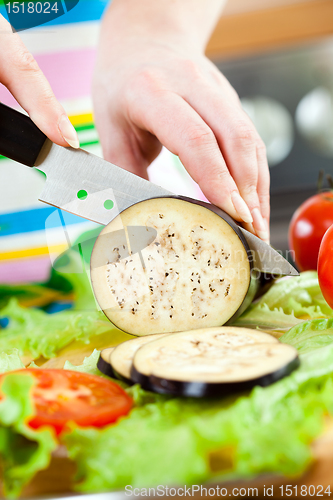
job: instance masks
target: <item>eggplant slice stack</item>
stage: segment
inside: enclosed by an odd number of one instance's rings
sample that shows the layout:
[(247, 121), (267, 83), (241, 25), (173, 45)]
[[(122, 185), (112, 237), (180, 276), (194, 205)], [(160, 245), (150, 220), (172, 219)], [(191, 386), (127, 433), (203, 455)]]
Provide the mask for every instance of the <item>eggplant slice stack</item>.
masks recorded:
[[(245, 297), (251, 301), (255, 292), (252, 286), (249, 291), (251, 276), (251, 266), (248, 256), (249, 248), (237, 224), (223, 212), (219, 215), (201, 204), (174, 198), (158, 198), (137, 203), (124, 211), (105, 227), (97, 239), (91, 256), (91, 279), (96, 299), (107, 317), (119, 328), (135, 335), (147, 335), (157, 333), (168, 333), (222, 325), (241, 310)], [(136, 228), (154, 232), (154, 236), (149, 245), (140, 250), (133, 248), (128, 228)]]
[[(110, 360), (110, 356), (115, 347), (111, 347), (105, 349), (101, 351), (100, 356), (97, 363), (97, 368), (104, 374), (110, 377), (114, 378), (118, 378), (121, 379), (115, 373), (109, 360)], [(124, 344), (119, 344), (122, 345)]]
[(113, 348), (109, 348), (102, 350), (97, 365), (98, 369), (103, 373), (111, 377), (116, 378), (130, 384), (132, 383), (130, 374), (133, 360), (135, 354), (138, 349), (147, 343), (166, 335), (167, 334), (156, 334), (151, 336), (139, 337), (124, 342)]
[[(220, 397), (248, 390), (257, 385), (266, 386), (288, 375), (300, 365), (296, 349), (280, 342), (269, 334), (248, 329), (233, 327), (217, 327), (129, 340), (114, 349), (108, 359), (115, 375), (140, 384), (145, 389), (160, 393), (192, 397)], [(146, 340), (140, 344), (139, 340)]]

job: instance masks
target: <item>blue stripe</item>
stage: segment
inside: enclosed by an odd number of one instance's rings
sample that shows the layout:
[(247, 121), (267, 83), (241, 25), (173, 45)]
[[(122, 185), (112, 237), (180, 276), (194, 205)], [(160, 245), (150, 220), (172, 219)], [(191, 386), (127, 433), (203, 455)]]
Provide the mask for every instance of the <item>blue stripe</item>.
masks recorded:
[[(46, 222), (47, 220), (47, 228), (50, 229), (60, 227), (62, 227), (61, 218), (56, 213), (61, 212), (66, 225), (69, 225), (88, 222), (87, 220), (66, 212), (62, 212), (60, 210), (53, 207), (45, 207), (45, 208), (1, 214), (0, 217), (0, 237), (10, 236), (19, 233), (27, 233), (35, 231), (45, 230)], [(53, 213), (53, 217), (49, 217), (52, 215)]]
[[(43, 27), (58, 25), (62, 25), (81, 22), (94, 21), (100, 20), (106, 7), (110, 2), (109, 0), (80, 0), (80, 2), (71, 10), (65, 14), (47, 23), (43, 24)], [(5, 0), (2, 2), (0, 1), (0, 14), (4, 16), (8, 20), (6, 9), (4, 6)]]

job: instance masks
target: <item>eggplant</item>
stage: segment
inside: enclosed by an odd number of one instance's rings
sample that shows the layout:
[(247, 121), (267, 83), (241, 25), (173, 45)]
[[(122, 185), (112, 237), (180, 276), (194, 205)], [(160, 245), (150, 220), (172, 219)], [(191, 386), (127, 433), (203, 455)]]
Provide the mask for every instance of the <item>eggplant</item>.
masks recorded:
[(297, 350), (289, 345), (280, 343), (277, 339), (266, 333), (254, 331), (249, 329), (225, 326), (225, 327), (205, 329), (171, 334), (141, 347), (135, 354), (131, 371), (131, 379), (145, 388), (159, 393), (191, 397), (221, 397), (249, 390), (256, 386), (267, 386), (288, 375), (300, 365)]
[(116, 378), (132, 385), (132, 382), (130, 376), (133, 358), (137, 350), (142, 346), (152, 341), (160, 338), (167, 334), (156, 334), (154, 335), (134, 338), (124, 342), (115, 347), (102, 350), (97, 365), (98, 369), (103, 373), (113, 378)]
[(104, 374), (108, 376), (113, 378), (117, 378), (113, 370), (109, 360), (110, 358), (111, 352), (116, 348), (114, 347), (110, 347), (112, 348), (107, 348), (102, 350), (99, 357), (97, 364), (97, 368)]
[[(96, 241), (91, 258), (91, 280), (96, 299), (105, 314), (118, 328), (138, 336), (159, 333), (169, 333), (222, 325), (242, 312), (252, 300), (256, 291), (257, 276), (251, 276), (252, 261), (249, 247), (237, 224), (224, 212), (209, 204), (177, 197), (151, 199), (138, 203), (126, 209), (103, 229)], [(142, 227), (156, 235), (146, 247), (138, 250), (131, 245), (127, 228)], [(125, 231), (119, 237), (121, 227)]]

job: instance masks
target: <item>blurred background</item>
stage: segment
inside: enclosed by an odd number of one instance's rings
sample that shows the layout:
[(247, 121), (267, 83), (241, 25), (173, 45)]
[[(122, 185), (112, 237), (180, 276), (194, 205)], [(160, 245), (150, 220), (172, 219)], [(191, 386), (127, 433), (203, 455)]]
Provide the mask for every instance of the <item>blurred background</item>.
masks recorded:
[(316, 193), (319, 169), (323, 169), (328, 174), (333, 174), (333, 0), (230, 0), (206, 51), (238, 92), (244, 108), (250, 116), (266, 145), (271, 175), (271, 244), (276, 248), (285, 252), (288, 248), (288, 224), (295, 209), (312, 194)]
[[(207, 48), (207, 54), (218, 66), (238, 92), (245, 110), (250, 115), (266, 145), (271, 173), (272, 217), (271, 243), (276, 248), (285, 252), (288, 247), (288, 224), (294, 210), (310, 195), (315, 193), (318, 174), (320, 168), (333, 175), (333, 0), (229, 0)], [(0, 283), (36, 283), (48, 280), (53, 260), (84, 232), (93, 229), (98, 225), (73, 216), (60, 217), (59, 211), (37, 201), (45, 178), (40, 173), (0, 157)], [(21, 36), (48, 78), (57, 97), (64, 106), (78, 132), (82, 147), (93, 153), (102, 156), (93, 120), (90, 87), (98, 36), (100, 19), (108, 2), (104, 0), (80, 0), (79, 4), (65, 15), (43, 26), (22, 32)], [(151, 180), (178, 194), (204, 199), (200, 189), (190, 178), (176, 157), (165, 149), (149, 169)], [(18, 109), (17, 103), (0, 83), (0, 101)], [(4, 5), (0, 0), (0, 13), (6, 16)]]

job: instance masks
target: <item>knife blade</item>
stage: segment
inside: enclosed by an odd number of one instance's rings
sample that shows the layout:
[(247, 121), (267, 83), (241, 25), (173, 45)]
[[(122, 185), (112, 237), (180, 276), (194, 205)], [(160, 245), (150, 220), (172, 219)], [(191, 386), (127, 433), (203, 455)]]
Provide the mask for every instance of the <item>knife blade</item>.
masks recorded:
[[(101, 224), (106, 225), (125, 209), (136, 203), (153, 198), (166, 197), (175, 197), (174, 193), (135, 175), (101, 158), (81, 149), (65, 148), (52, 143), (36, 126), (29, 117), (10, 108), (0, 103), (0, 154), (8, 157), (30, 167), (34, 167), (46, 174), (46, 182), (39, 199), (43, 202), (79, 216)], [(271, 247), (245, 229), (240, 228), (250, 248), (255, 268), (262, 272), (283, 275), (299, 275), (297, 271), (287, 260)], [(225, 215), (226, 220), (230, 217), (222, 211)], [(192, 202), (197, 203), (193, 198)]]
[(172, 196), (172, 193), (121, 168), (81, 149), (66, 148), (56, 145), (47, 138), (36, 161), (35, 166), (47, 175), (47, 179), (39, 200), (72, 213), (101, 224), (106, 225), (125, 209), (134, 204), (154, 197)]

